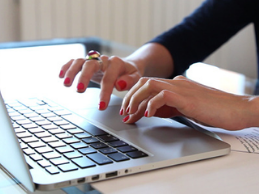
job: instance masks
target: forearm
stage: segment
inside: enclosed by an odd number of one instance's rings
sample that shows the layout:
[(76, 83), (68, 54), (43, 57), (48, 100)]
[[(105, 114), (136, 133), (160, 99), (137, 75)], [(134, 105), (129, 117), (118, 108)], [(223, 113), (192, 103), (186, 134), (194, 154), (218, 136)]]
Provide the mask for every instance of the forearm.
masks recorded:
[(148, 43), (140, 48), (132, 54), (130, 56), (126, 57), (126, 60), (134, 63), (140, 71), (142, 75), (142, 76), (151, 77), (159, 77), (166, 78), (170, 77), (173, 73), (173, 60), (168, 50), (163, 46), (159, 44), (155, 43)]

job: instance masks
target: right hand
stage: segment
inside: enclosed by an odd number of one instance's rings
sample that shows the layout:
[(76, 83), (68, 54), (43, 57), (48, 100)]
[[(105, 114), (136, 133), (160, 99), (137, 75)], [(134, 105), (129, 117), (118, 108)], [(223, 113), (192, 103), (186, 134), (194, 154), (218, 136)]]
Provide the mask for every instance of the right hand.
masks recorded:
[(99, 108), (101, 110), (105, 110), (109, 103), (112, 92), (114, 87), (119, 91), (123, 91), (128, 90), (140, 79), (141, 75), (140, 71), (136, 65), (132, 62), (127, 61), (115, 56), (110, 57), (103, 55), (100, 57), (102, 61), (102, 65), (96, 60), (86, 60), (82, 58), (72, 59), (64, 65), (62, 67), (59, 76), (60, 78), (64, 78), (64, 86), (70, 87), (72, 84), (76, 75), (81, 72), (78, 83), (77, 87), (77, 91), (81, 93), (85, 91), (90, 81), (96, 82), (101, 85), (100, 99)]

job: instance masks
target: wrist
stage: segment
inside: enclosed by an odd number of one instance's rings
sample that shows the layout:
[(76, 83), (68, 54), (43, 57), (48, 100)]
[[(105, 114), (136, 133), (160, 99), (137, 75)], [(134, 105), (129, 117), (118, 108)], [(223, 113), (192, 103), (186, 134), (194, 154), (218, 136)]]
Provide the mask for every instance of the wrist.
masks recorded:
[(248, 112), (249, 110), (248, 114), (249, 118), (248, 119), (249, 122), (247, 123), (247, 127), (259, 127), (259, 96), (251, 96), (250, 98), (249, 96), (248, 102), (249, 106), (248, 104)]

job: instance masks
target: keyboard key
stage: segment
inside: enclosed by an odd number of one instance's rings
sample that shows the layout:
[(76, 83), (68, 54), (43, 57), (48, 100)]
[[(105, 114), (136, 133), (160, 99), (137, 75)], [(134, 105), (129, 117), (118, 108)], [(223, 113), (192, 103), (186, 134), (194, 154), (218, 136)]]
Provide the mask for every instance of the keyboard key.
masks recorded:
[(72, 134), (84, 133), (82, 132), (85, 132), (81, 129), (77, 128), (75, 129), (71, 129), (66, 131)]
[(88, 148), (79, 149), (78, 151), (83, 154), (85, 154), (96, 153), (97, 151), (91, 147), (86, 147)]
[(81, 158), (72, 159), (73, 162), (81, 168), (86, 168), (95, 167), (96, 165), (94, 162), (89, 159), (85, 157), (81, 157)]
[(74, 151), (74, 149), (69, 146), (62, 146), (64, 147), (60, 147), (54, 148), (60, 153), (65, 153)]
[(35, 122), (44, 121), (46, 119), (40, 116), (36, 116), (38, 117), (34, 117), (30, 118), (30, 120)]
[(94, 136), (96, 136), (107, 135), (108, 133), (104, 131), (93, 125), (89, 124), (90, 125), (84, 126), (83, 130), (84, 130), (89, 133), (93, 135)]
[(98, 143), (94, 143), (90, 144), (90, 146), (96, 149), (98, 149), (108, 147), (107, 145), (101, 142), (96, 142)]
[(23, 149), (23, 152), (28, 155), (35, 154), (35, 151), (34, 150), (30, 148), (25, 148), (27, 149)]
[(93, 137), (87, 137), (89, 138), (85, 138), (81, 140), (84, 141), (86, 143), (91, 144), (89, 143), (94, 143), (99, 142), (99, 140)]
[(75, 164), (71, 163), (67, 163), (69, 164), (63, 164), (58, 166), (58, 167), (61, 171), (66, 172), (71, 171), (78, 170), (78, 168)]
[(35, 122), (36, 124), (41, 126), (46, 125), (50, 125), (53, 123), (45, 119), (44, 120), (36, 121)]
[(53, 112), (60, 116), (69, 115), (73, 114), (72, 113), (66, 110), (54, 110)]
[(49, 152), (52, 152), (53, 150), (53, 148), (47, 147), (41, 147), (39, 148), (35, 148), (36, 151), (41, 154)]
[(43, 154), (43, 157), (47, 159), (60, 158), (61, 156), (59, 153), (55, 152), (51, 152)]
[(76, 149), (84, 148), (88, 147), (88, 145), (82, 142), (77, 143), (71, 144), (70, 145), (70, 146)]
[(45, 132), (45, 130), (41, 128), (37, 127), (38, 128), (32, 128), (28, 129), (29, 132), (34, 134), (38, 133)]
[(26, 129), (37, 128), (39, 127), (34, 123), (30, 123), (32, 124), (22, 124), (22, 127)]
[(67, 124), (69, 125), (62, 125), (60, 126), (61, 128), (66, 130), (69, 129), (76, 129), (77, 127), (76, 126), (72, 124)]
[(62, 121), (63, 119), (61, 117), (57, 116), (53, 117), (46, 118), (48, 119), (48, 120), (53, 122), (58, 121)]
[(69, 144), (80, 142), (81, 141), (74, 137), (71, 138), (67, 138), (62, 140), (66, 143)]
[(105, 135), (97, 137), (103, 141), (108, 142), (115, 141), (119, 140), (119, 139), (109, 134), (110, 135)]
[(109, 154), (118, 152), (113, 148), (111, 147), (106, 147), (108, 148), (104, 148), (97, 150), (104, 154)]
[(122, 152), (124, 153), (127, 152), (136, 151), (137, 149), (135, 147), (131, 146), (121, 146), (123, 147), (118, 147), (117, 149)]
[(69, 163), (69, 160), (66, 159), (62, 157), (63, 158), (51, 159), (50, 162), (55, 165), (59, 165)]
[(52, 121), (57, 125), (66, 125), (70, 124), (68, 121), (64, 120), (58, 120), (56, 121)]
[(34, 137), (29, 137), (25, 138), (22, 138), (22, 141), (26, 143), (36, 142), (39, 141), (38, 138)]
[(43, 138), (42, 137), (42, 141), (44, 141), (46, 143), (59, 141), (59, 139), (54, 136), (49, 137)]
[(53, 124), (49, 125), (44, 125), (41, 127), (47, 130), (54, 129), (58, 129), (58, 126), (57, 126)]
[(97, 163), (97, 164), (102, 165), (113, 163), (112, 160), (111, 160), (105, 156), (99, 153), (96, 153), (92, 154), (88, 154), (87, 157), (91, 159)]
[(59, 129), (54, 129), (48, 130), (48, 132), (54, 135), (55, 134), (65, 133), (66, 132), (62, 129), (61, 129), (57, 128)]
[(33, 137), (32, 136), (32, 134), (28, 132), (23, 132), (25, 133), (18, 133), (15, 135), (19, 138)]
[(16, 122), (20, 125), (31, 124), (32, 122), (28, 119), (24, 119), (26, 120), (17, 120)]
[(118, 141), (109, 142), (108, 144), (113, 147), (117, 147), (129, 145), (123, 141), (120, 140)]
[(26, 144), (22, 142), (21, 141), (20, 146), (22, 149), (28, 148), (27, 144)]
[(30, 158), (34, 160), (34, 161), (38, 161), (43, 159), (41, 155), (37, 154), (33, 154), (29, 156), (31, 157)]
[(75, 151), (73, 152), (66, 153), (63, 155), (69, 159), (78, 158), (84, 156), (78, 152)]
[(73, 136), (71, 134), (67, 133), (62, 133), (58, 134), (55, 134), (56, 137), (60, 139), (70, 138)]
[(45, 118), (53, 117), (57, 116), (53, 113), (51, 112), (44, 112), (46, 113), (41, 113), (41, 116)]
[(52, 166), (50, 167), (45, 168), (47, 172), (49, 172), (51, 174), (57, 174), (61, 172), (55, 167)]
[(35, 136), (39, 138), (42, 138), (51, 137), (51, 134), (45, 131), (45, 132), (40, 133), (36, 133)]
[(46, 146), (46, 144), (40, 141), (38, 142), (33, 142), (28, 144), (31, 148), (35, 148), (42, 147)]
[(114, 154), (109, 154), (108, 157), (109, 157), (116, 161), (117, 162), (126, 161), (124, 160), (128, 160), (130, 159), (126, 156), (120, 153), (112, 153)]
[(135, 152), (130, 152), (126, 153), (128, 156), (134, 159), (135, 159), (148, 156), (148, 155), (141, 151), (133, 151)]
[(51, 142), (47, 144), (53, 148), (62, 147), (62, 146), (66, 146), (66, 144), (64, 142), (60, 141), (56, 142)]
[(78, 133), (80, 134), (75, 134), (76, 137), (80, 139), (87, 138), (87, 137), (91, 137), (91, 135), (87, 133)]
[(45, 160), (41, 160), (37, 162), (41, 167), (45, 168), (46, 167), (50, 167), (51, 165), (51, 163), (49, 161)]

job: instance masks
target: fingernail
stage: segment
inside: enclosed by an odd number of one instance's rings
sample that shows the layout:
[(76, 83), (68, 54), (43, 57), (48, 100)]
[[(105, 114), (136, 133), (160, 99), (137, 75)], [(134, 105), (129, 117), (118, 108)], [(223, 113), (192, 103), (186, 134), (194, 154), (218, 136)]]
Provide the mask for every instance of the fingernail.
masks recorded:
[(127, 84), (124, 80), (121, 80), (117, 82), (117, 83), (122, 91), (123, 90), (126, 88)]
[(148, 111), (146, 110), (144, 114), (145, 117), (148, 117)]
[(67, 77), (64, 82), (64, 84), (69, 84), (70, 83), (70, 79), (71, 78)]
[(60, 77), (62, 77), (64, 72), (62, 71), (64, 70), (61, 70), (59, 76)]
[(130, 116), (129, 115), (127, 116), (123, 119), (123, 123), (124, 122), (128, 121)]
[(129, 113), (130, 108), (129, 107), (126, 109), (126, 113)]
[(83, 90), (84, 88), (84, 84), (83, 83), (79, 83), (77, 86), (78, 91), (79, 90)]
[(102, 110), (105, 108), (106, 103), (102, 101), (99, 103), (99, 109)]
[(119, 114), (122, 115), (123, 115), (123, 109), (121, 109)]

